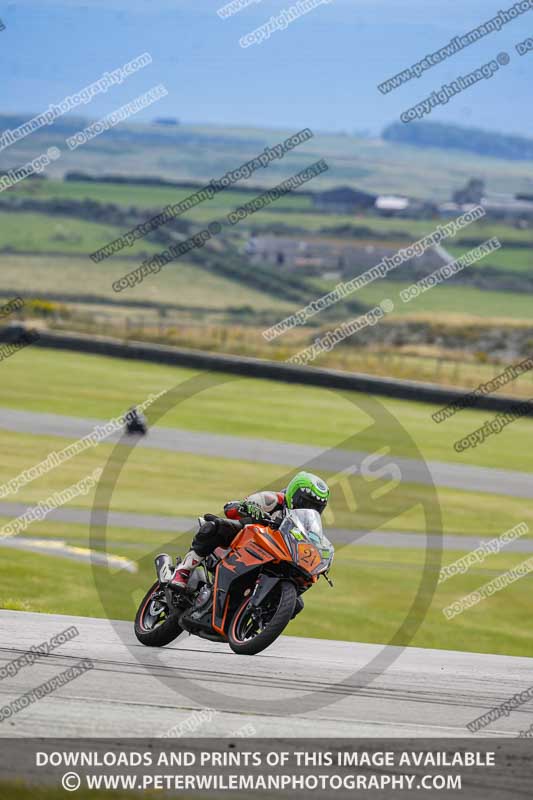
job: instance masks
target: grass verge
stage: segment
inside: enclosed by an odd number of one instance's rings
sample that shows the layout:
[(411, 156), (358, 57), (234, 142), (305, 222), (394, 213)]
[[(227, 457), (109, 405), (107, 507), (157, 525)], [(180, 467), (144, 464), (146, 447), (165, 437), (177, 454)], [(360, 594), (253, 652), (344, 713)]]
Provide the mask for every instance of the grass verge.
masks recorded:
[[(529, 605), (533, 576), (524, 577), (451, 620), (445, 618), (443, 608), (478, 588), (506, 570), (524, 560), (524, 556), (505, 554), (493, 555), (481, 566), (438, 585), (433, 597), (430, 584), (428, 591), (429, 608), (426, 613), (409, 611), (423, 575), (425, 551), (346, 546), (338, 548), (332, 573), (334, 588), (321, 581), (305, 595), (305, 611), (287, 627), (286, 634), (307, 637), (434, 648), (532, 657)], [(90, 566), (54, 557), (5, 550), (0, 565), (0, 607), (39, 612), (132, 620), (144, 592), (155, 576), (152, 563), (143, 563), (138, 574), (134, 575), (120, 571), (106, 572), (105, 568), (98, 567), (97, 585)], [(398, 635), (398, 630), (409, 616), (412, 625), (421, 624), (414, 636)], [(447, 553), (447, 564), (461, 553)]]
[[(250, 378), (231, 378), (230, 380), (197, 394), (169, 411), (159, 423), (164, 426), (216, 433), (325, 446), (341, 446), (357, 434), (357, 449), (369, 452), (388, 446), (393, 454), (434, 460), (532, 472), (533, 466), (529, 452), (522, 444), (533, 435), (533, 419), (520, 419), (476, 448), (456, 454), (453, 443), (495, 417), (493, 412), (464, 410), (437, 426), (430, 414), (438, 409), (430, 404), (389, 399)], [(108, 419), (122, 413), (132, 404), (144, 401), (150, 394), (169, 389), (201, 372), (130, 360), (28, 347), (1, 363), (3, 380), (0, 384), (0, 406), (42, 412)], [(370, 405), (368, 413), (362, 409), (365, 403)], [(371, 414), (379, 415), (375, 424)]]

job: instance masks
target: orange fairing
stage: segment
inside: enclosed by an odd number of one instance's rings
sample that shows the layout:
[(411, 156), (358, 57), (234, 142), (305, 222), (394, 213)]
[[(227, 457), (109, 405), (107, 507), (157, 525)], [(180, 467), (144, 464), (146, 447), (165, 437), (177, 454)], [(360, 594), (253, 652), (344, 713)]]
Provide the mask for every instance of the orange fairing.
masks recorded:
[[(258, 563), (271, 560), (278, 561), (292, 561), (293, 558), (280, 532), (269, 528), (257, 525), (248, 525), (232, 540), (232, 550), (239, 553), (238, 560), (247, 563), (254, 563), (254, 558)], [(254, 555), (250, 554), (250, 549)]]
[(316, 547), (310, 543), (298, 543), (298, 565), (302, 567), (306, 572), (311, 573), (321, 562), (321, 557)]
[(214, 630), (223, 635), (229, 606), (229, 593), (225, 596), (224, 607), (221, 617), (220, 624), (217, 624), (217, 611), (216, 611), (220, 569), (222, 568), (236, 574), (240, 571), (238, 567), (250, 567), (268, 562), (293, 561), (292, 556), (285, 543), (283, 537), (278, 531), (258, 525), (247, 525), (232, 541), (231, 548), (221, 561), (216, 571), (215, 580), (212, 625)]

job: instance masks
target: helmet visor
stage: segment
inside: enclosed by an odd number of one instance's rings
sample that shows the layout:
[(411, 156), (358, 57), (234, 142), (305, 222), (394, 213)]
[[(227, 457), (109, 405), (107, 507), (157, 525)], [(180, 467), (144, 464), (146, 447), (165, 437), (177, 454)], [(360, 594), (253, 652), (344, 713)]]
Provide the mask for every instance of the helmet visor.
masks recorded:
[(311, 494), (298, 489), (293, 498), (293, 509), (313, 509), (318, 511), (321, 515), (327, 504), (327, 500), (319, 498)]

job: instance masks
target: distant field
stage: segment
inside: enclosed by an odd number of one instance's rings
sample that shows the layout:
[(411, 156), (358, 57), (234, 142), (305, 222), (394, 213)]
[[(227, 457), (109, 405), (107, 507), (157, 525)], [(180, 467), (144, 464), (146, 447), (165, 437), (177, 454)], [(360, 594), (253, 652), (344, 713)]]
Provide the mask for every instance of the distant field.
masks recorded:
[[(37, 199), (57, 198), (79, 200), (89, 199), (104, 203), (112, 203), (128, 207), (134, 205), (139, 208), (161, 208), (171, 203), (177, 203), (194, 193), (196, 189), (181, 189), (168, 187), (116, 184), (103, 182), (48, 181), (21, 182), (12, 194), (19, 196), (27, 196)], [(218, 193), (210, 200), (206, 200), (204, 205), (211, 210), (227, 209), (228, 211), (253, 198), (256, 195), (235, 191), (225, 190)], [(297, 209), (303, 210), (312, 207), (311, 198), (294, 193), (280, 198), (275, 204), (276, 210)], [(192, 219), (194, 215), (194, 208), (185, 215)], [(241, 185), (247, 184), (242, 180)], [(236, 188), (241, 184), (237, 183)]]
[[(119, 236), (122, 231), (116, 227), (67, 217), (51, 216), (37, 213), (22, 212), (18, 213), (0, 213), (0, 251), (20, 251), (40, 253), (55, 252), (81, 254), (91, 263), (89, 256), (91, 252)], [(139, 255), (143, 252), (153, 252), (162, 248), (143, 239), (138, 241), (127, 251), (129, 255)]]
[[(441, 201), (449, 200), (453, 191), (461, 187), (474, 175), (483, 175), (490, 190), (496, 192), (525, 192), (533, 175), (533, 164), (481, 157), (468, 153), (435, 149), (420, 149), (350, 134), (332, 134), (316, 131), (314, 137), (257, 173), (250, 181), (272, 185), (319, 159), (325, 159), (331, 169), (313, 182), (313, 187), (321, 189), (335, 185), (348, 185), (377, 193), (404, 193), (416, 197), (430, 197)], [(108, 131), (84, 147), (70, 153), (65, 146), (65, 135), (55, 125), (33, 133), (31, 142), (19, 141), (16, 154), (7, 150), (3, 157), (5, 168), (23, 162), (52, 145), (60, 147), (63, 157), (51, 167), (48, 174), (58, 176), (69, 170), (81, 170), (96, 174), (160, 175), (166, 178), (205, 180), (218, 178), (293, 134), (295, 130), (283, 130), (197, 125), (182, 125), (168, 129), (148, 124), (121, 124), (118, 128)]]
[[(103, 298), (138, 300), (159, 304), (172, 303), (206, 310), (245, 307), (260, 311), (271, 309), (283, 316), (297, 305), (284, 301), (282, 292), (276, 297), (252, 288), (241, 282), (213, 274), (181, 259), (121, 295), (114, 293), (111, 284), (138, 264), (116, 256), (94, 265), (88, 254), (121, 234), (120, 228), (69, 218), (30, 213), (0, 213), (0, 265), (2, 269), (3, 286), (7, 290), (33, 290), (36, 296), (58, 291), (81, 303), (85, 294)], [(367, 305), (374, 305), (389, 296), (396, 304), (395, 314), (428, 313), (446, 314), (463, 313), (486, 319), (497, 316), (520, 320), (532, 320), (533, 307), (527, 294), (484, 290), (451, 284), (436, 287), (405, 306), (399, 299), (399, 291), (410, 284), (388, 280), (377, 281), (352, 296)], [(301, 225), (311, 232), (334, 222), (339, 225), (343, 218), (327, 215), (281, 211), (253, 215), (253, 226), (283, 222), (289, 225)], [(437, 226), (434, 221), (387, 220), (373, 217), (364, 219), (344, 218), (382, 232), (410, 231), (413, 240), (430, 233)], [(482, 267), (496, 266), (521, 274), (528, 272), (532, 263), (531, 250), (506, 247), (478, 263)], [(496, 235), (509, 242), (530, 234), (496, 225), (476, 224), (468, 228), (469, 235), (481, 241)], [(189, 214), (202, 224), (227, 213), (239, 203), (222, 206), (231, 196), (221, 192), (219, 213), (203, 204)], [(123, 251), (127, 256), (139, 256), (161, 250), (161, 246), (143, 239)], [(466, 246), (451, 246), (446, 247), (455, 258), (466, 251)], [(328, 291), (338, 281), (324, 282), (324, 291)], [(335, 316), (343, 315), (343, 303), (338, 303)], [(109, 186), (108, 189), (124, 191), (124, 187)], [(70, 258), (47, 255), (53, 253), (64, 254)], [(21, 250), (35, 255), (16, 255)], [(392, 247), (402, 247), (398, 241)]]
[[(448, 219), (412, 220), (413, 219), (389, 218), (371, 215), (352, 218), (352, 224), (367, 226), (379, 233), (408, 232), (414, 240), (420, 238), (438, 229), (439, 226), (444, 226), (456, 217), (452, 216)], [(497, 236), (501, 241), (529, 243), (533, 249), (533, 232), (529, 230), (523, 230), (496, 222), (487, 220), (481, 220), (471, 224), (459, 231), (456, 236), (443, 241), (442, 244), (448, 249), (448, 242), (465, 240), (482, 241)], [(329, 217), (331, 224), (336, 225), (336, 217)], [(468, 249), (466, 244), (462, 250)]]
[(250, 288), (241, 283), (219, 276), (181, 259), (176, 260), (156, 275), (149, 276), (140, 284), (121, 293), (114, 292), (111, 286), (113, 282), (136, 267), (137, 263), (114, 257), (95, 265), (90, 258), (72, 255), (67, 257), (12, 255), (0, 254), (0, 267), (2, 274), (2, 287), (15, 291), (30, 290), (38, 297), (53, 292), (69, 295), (73, 301), (82, 301), (85, 294), (105, 298), (110, 298), (119, 303), (121, 299), (143, 301), (164, 305), (168, 303), (199, 309), (221, 309), (248, 306), (257, 310), (274, 309), (281, 311), (289, 310), (292, 306), (283, 300)]
[[(475, 264), (479, 268), (495, 268), (504, 269), (510, 272), (533, 274), (533, 241), (531, 248), (513, 248), (508, 246), (504, 246), (497, 251), (488, 255)], [(452, 246), (446, 248), (448, 252), (456, 258), (465, 253), (469, 248)]]
[(530, 294), (522, 293), (487, 291), (468, 286), (443, 284), (430, 289), (408, 303), (402, 303), (399, 292), (408, 287), (411, 283), (392, 281), (387, 277), (385, 280), (375, 282), (360, 290), (353, 296), (370, 306), (374, 306), (387, 297), (395, 303), (394, 315), (406, 316), (411, 314), (438, 313), (442, 322), (446, 322), (446, 317), (451, 314), (464, 314), (470, 317), (480, 317), (487, 320), (503, 316), (509, 319), (520, 320), (533, 320), (533, 305)]
[[(242, 231), (252, 227), (262, 227), (282, 223), (288, 226), (302, 228), (314, 234), (322, 228), (345, 226), (369, 228), (377, 238), (386, 234), (407, 234), (413, 241), (432, 232), (440, 225), (445, 225), (448, 220), (416, 220), (387, 218), (375, 215), (348, 215), (314, 212), (311, 199), (296, 192), (281, 198), (270, 205), (267, 210), (257, 212), (234, 228), (233, 231)], [(56, 198), (82, 200), (89, 199), (101, 202), (148, 209), (163, 209), (167, 204), (179, 202), (195, 190), (90, 182), (67, 182), (49, 180), (40, 182), (23, 182), (10, 192), (10, 196), (29, 196), (40, 199)], [(533, 250), (533, 232), (497, 223), (482, 221), (468, 226), (455, 237), (442, 243), (457, 256), (466, 249), (457, 250), (447, 243), (463, 239), (480, 241), (496, 236), (504, 243), (529, 243)], [(224, 216), (244, 203), (254, 198), (254, 194), (225, 190), (183, 214), (184, 219), (202, 224)], [(528, 250), (513, 250), (508, 247), (484, 259), (483, 263), (519, 270), (526, 270), (531, 262)], [(68, 223), (63, 218), (34, 215), (45, 220), (45, 227)], [(18, 213), (6, 215), (6, 219), (22, 217), (25, 228), (32, 227), (32, 215)], [(38, 243), (42, 228), (42, 222), (37, 224), (33, 233), (34, 242)], [(0, 222), (0, 235), (2, 242), (11, 225)], [(401, 247), (407, 244), (399, 239), (390, 247)], [(95, 224), (77, 220), (78, 225)], [(79, 234), (79, 229), (74, 229), (72, 235)], [(362, 238), (372, 240), (372, 234)], [(357, 237), (353, 237), (353, 243), (357, 244)], [(128, 248), (130, 254), (135, 248)]]
[[(181, 201), (195, 191), (165, 187), (126, 186), (122, 184), (48, 181), (30, 183), (26, 181), (19, 185), (12, 195), (29, 196), (39, 199), (57, 198), (81, 200), (88, 199), (147, 209), (163, 209), (167, 204)], [(312, 210), (311, 198), (293, 193), (281, 198), (269, 206), (268, 210), (255, 213), (241, 224), (230, 230), (241, 231), (251, 226), (260, 227), (282, 223), (292, 227), (301, 227), (310, 231), (316, 231), (325, 226), (341, 224), (367, 224), (351, 215), (334, 215), (322, 213), (304, 213), (307, 209)], [(217, 219), (221, 219), (244, 203), (251, 201), (257, 195), (233, 191), (222, 191), (209, 200), (205, 201), (185, 212), (182, 216), (189, 221), (203, 224)], [(44, 216), (46, 220), (59, 218)], [(257, 196), (261, 193), (262, 189), (258, 189)]]

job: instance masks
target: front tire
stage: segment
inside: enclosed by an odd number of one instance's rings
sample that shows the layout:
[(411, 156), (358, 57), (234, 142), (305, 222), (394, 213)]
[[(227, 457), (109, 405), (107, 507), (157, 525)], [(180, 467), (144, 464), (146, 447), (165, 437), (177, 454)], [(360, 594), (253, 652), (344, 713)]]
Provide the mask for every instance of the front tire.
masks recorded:
[[(169, 613), (168, 605), (164, 599), (159, 600), (159, 596), (164, 598), (164, 593), (158, 580), (148, 591), (141, 602), (135, 618), (134, 628), (136, 637), (143, 645), (151, 647), (162, 647), (173, 641), (182, 633), (182, 629), (178, 622), (178, 615)], [(154, 613), (160, 605), (161, 609), (160, 614)]]
[(281, 634), (291, 619), (295, 608), (297, 593), (294, 584), (288, 581), (280, 581), (272, 590), (259, 608), (252, 606), (249, 598), (245, 599), (236, 612), (231, 622), (228, 632), (228, 641), (232, 650), (237, 654), (254, 655), (262, 651), (272, 644)]

